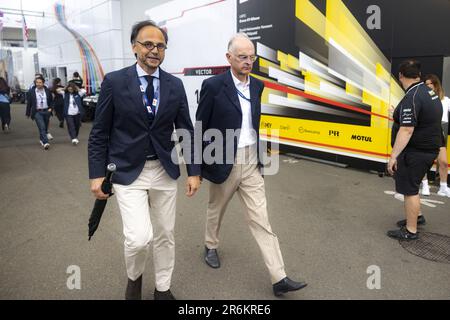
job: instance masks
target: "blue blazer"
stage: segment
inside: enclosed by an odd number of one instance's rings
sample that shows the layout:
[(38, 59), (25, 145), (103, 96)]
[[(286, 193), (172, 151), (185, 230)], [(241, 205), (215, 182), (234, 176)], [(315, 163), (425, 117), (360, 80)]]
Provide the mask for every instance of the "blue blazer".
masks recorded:
[[(234, 164), (226, 164), (227, 154), (226, 141), (226, 129), (240, 129), (242, 121), (242, 112), (236, 88), (231, 75), (231, 70), (218, 75), (207, 79), (203, 81), (198, 108), (196, 114), (196, 122), (201, 121), (202, 129), (202, 138), (205, 131), (212, 128), (217, 129), (222, 133), (223, 138), (223, 160), (221, 164), (215, 163), (209, 164), (203, 163), (201, 167), (201, 175), (210, 181), (219, 184), (224, 182), (228, 177)], [(256, 78), (251, 77), (250, 84), (250, 90), (252, 117), (252, 123), (257, 135), (258, 157), (259, 155), (259, 131), (261, 111), (261, 104), (260, 100), (262, 92), (264, 88), (264, 83)], [(234, 137), (233, 146), (233, 154), (227, 156), (231, 159), (235, 159), (239, 138)], [(213, 141), (203, 142), (202, 155), (204, 148)], [(261, 165), (260, 158), (258, 158), (259, 167)]]
[(96, 110), (95, 117), (88, 144), (89, 178), (105, 177), (107, 163), (116, 163), (117, 169), (111, 180), (115, 183), (129, 185), (139, 176), (144, 166), (150, 139), (162, 165), (171, 178), (176, 179), (180, 176), (180, 170), (178, 165), (172, 162), (171, 153), (174, 147), (174, 143), (171, 139), (174, 127), (186, 129), (191, 135), (191, 153), (184, 158), (190, 157), (191, 164), (187, 164), (187, 172), (189, 176), (200, 175), (200, 164), (194, 164), (194, 137), (193, 127), (190, 117), (186, 94), (181, 80), (167, 73), (160, 69), (160, 100), (157, 112), (151, 126), (149, 122), (146, 109), (143, 103), (139, 80), (136, 69), (136, 64), (132, 66), (107, 74), (103, 80)]
[[(32, 86), (27, 93), (27, 101), (26, 116), (31, 116), (31, 120), (32, 118), (34, 120), (36, 112), (37, 112), (37, 99), (35, 89), (37, 88), (34, 86)], [(47, 87), (44, 87), (45, 92), (46, 94), (47, 102), (47, 106), (48, 108), (52, 108), (53, 101), (53, 97), (51, 92), (50, 91)]]
[[(78, 93), (77, 92), (74, 96), (75, 103), (77, 104), (81, 118), (83, 118), (85, 112), (82, 104), (82, 100)], [(63, 111), (64, 117), (68, 116), (68, 112), (70, 101), (70, 93), (66, 92), (65, 91), (64, 98), (64, 106)]]

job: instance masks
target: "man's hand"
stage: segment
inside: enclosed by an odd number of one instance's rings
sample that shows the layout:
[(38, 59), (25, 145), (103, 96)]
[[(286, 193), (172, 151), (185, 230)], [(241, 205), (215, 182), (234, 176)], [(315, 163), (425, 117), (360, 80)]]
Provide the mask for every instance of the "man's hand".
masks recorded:
[(201, 181), (200, 176), (191, 176), (187, 178), (186, 189), (186, 196), (190, 197), (194, 195), (199, 188), (201, 183)]
[(392, 157), (389, 160), (387, 167), (387, 169), (390, 175), (394, 175), (394, 174), (397, 169), (397, 159)]
[(104, 194), (101, 190), (101, 186), (103, 181), (105, 178), (106, 177), (102, 177), (100, 178), (92, 179), (90, 180), (91, 186), (91, 191), (97, 199), (102, 200), (106, 200), (108, 197), (108, 195)]

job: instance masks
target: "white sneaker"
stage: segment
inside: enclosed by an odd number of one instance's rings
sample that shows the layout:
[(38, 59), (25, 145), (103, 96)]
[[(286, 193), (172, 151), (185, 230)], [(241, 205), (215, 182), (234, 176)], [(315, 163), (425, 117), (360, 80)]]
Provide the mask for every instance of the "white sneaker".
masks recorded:
[(50, 148), (50, 144), (49, 143), (45, 143), (43, 146), (45, 150), (48, 150)]
[(10, 130), (8, 125), (6, 123), (4, 126), (4, 132), (6, 133), (10, 132), (8, 131)]
[(437, 195), (446, 197), (450, 197), (450, 190), (448, 187), (444, 189), (441, 188), (437, 193)]
[(430, 192), (429, 185), (425, 185), (423, 186), (422, 187), (421, 194), (425, 196), (430, 196)]
[(53, 136), (49, 133), (47, 133), (47, 137), (49, 140), (53, 140)]
[(394, 196), (395, 199), (402, 201), (404, 201), (404, 195), (399, 193), (395, 193)]
[(72, 143), (73, 145), (77, 145), (79, 142), (79, 140), (77, 139), (72, 139)]

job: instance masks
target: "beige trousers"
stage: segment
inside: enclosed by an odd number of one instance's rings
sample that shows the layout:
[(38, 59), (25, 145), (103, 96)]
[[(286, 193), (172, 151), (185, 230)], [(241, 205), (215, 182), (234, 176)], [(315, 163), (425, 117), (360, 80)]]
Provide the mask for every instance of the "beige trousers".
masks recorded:
[(170, 178), (158, 160), (154, 161), (147, 161), (139, 177), (129, 186), (114, 184), (114, 189), (117, 199), (123, 223), (123, 233), (125, 237), (124, 248), (125, 260), (128, 278), (135, 281), (144, 271), (150, 245), (153, 241), (153, 259), (155, 274), (155, 286), (158, 291), (164, 291), (169, 290), (175, 261), (175, 252), (174, 231), (176, 207), (177, 181)]
[(234, 165), (230, 174), (226, 181), (221, 184), (210, 183), (209, 198), (207, 213), (205, 239), (205, 245), (210, 249), (217, 249), (219, 242), (218, 235), (223, 217), (228, 204), (236, 191), (242, 203), (245, 207), (245, 217), (252, 234), (256, 240), (270, 274), (272, 283), (275, 283), (286, 277), (282, 256), (277, 237), (272, 231), (268, 217), (265, 192), (264, 181), (257, 165), (257, 156), (256, 145), (238, 149)]

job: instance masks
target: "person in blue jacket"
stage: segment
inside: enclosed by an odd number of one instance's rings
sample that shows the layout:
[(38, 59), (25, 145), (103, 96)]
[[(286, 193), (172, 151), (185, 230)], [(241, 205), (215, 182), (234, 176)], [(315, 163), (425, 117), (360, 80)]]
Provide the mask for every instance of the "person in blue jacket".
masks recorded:
[(2, 77), (0, 77), (0, 116), (2, 129), (4, 133), (10, 132), (9, 131), (9, 126), (11, 121), (10, 100), (11, 102), (10, 95), (10, 88), (7, 83), (5, 79)]
[(80, 95), (78, 87), (73, 83), (69, 83), (65, 91), (64, 98), (64, 116), (66, 120), (68, 131), (73, 145), (77, 145), (79, 142), (78, 137), (79, 131), (81, 124), (81, 120), (84, 114), (84, 109), (82, 105), (82, 99)]

